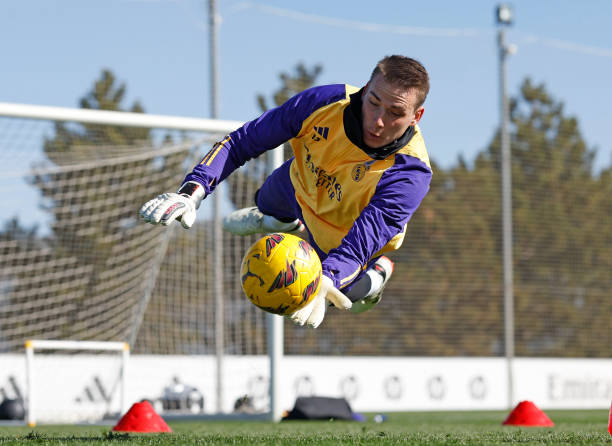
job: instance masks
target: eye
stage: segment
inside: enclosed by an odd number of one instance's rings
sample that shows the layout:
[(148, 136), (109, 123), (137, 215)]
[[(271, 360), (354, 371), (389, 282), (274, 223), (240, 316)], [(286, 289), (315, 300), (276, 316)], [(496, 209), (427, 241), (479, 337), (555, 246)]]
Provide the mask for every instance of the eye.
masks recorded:
[(399, 109), (393, 108), (389, 108), (388, 110), (387, 108), (387, 113), (395, 118), (401, 118), (405, 116), (406, 115), (405, 111)]

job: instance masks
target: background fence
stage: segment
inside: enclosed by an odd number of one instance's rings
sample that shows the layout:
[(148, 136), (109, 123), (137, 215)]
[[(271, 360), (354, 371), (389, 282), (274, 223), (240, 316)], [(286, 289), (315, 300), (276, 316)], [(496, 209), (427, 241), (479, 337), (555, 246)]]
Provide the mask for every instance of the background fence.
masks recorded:
[[(19, 352), (27, 338), (131, 341), (134, 353), (175, 354), (203, 354), (215, 351), (215, 315), (212, 199), (205, 200), (193, 229), (152, 227), (137, 220), (140, 205), (160, 192), (176, 190), (186, 172), (222, 134), (169, 128), (140, 128), (9, 117), (0, 118), (0, 191), (6, 206), (18, 209), (17, 218), (5, 220), (0, 236), (0, 352)], [(396, 262), (395, 272), (378, 307), (361, 315), (344, 314), (331, 308), (322, 326), (315, 331), (285, 323), (285, 354), (413, 356), (504, 356), (499, 157), (499, 137), (469, 166), (462, 162), (448, 170), (435, 166), (431, 191), (410, 223), (403, 247), (391, 256)], [(540, 88), (527, 83), (513, 103), (512, 125), (516, 356), (608, 357), (612, 354), (610, 320), (612, 313), (611, 285), (612, 257), (612, 176), (609, 168), (593, 170), (592, 157), (572, 118), (565, 118)], [(239, 265), (246, 248), (257, 238), (223, 234), (224, 348), (226, 354), (261, 354), (266, 352), (265, 315), (243, 297), (238, 278)], [(221, 212), (253, 204), (253, 195), (265, 174), (265, 160), (256, 160), (231, 176), (223, 189)]]

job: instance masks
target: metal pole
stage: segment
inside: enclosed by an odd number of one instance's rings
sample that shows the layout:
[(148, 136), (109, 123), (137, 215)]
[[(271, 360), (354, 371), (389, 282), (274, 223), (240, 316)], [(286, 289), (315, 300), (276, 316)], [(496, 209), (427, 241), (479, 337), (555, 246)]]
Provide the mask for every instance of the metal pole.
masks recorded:
[(215, 120), (218, 116), (218, 66), (217, 43), (217, 35), (219, 19), (216, 10), (216, 0), (209, 0), (209, 21), (210, 25), (209, 30), (210, 34), (209, 39), (210, 49), (210, 79), (211, 109), (211, 118)]
[(504, 336), (505, 352), (507, 363), (508, 395), (508, 407), (512, 408), (514, 397), (512, 363), (514, 356), (514, 311), (513, 278), (512, 208), (511, 155), (510, 141), (508, 132), (509, 114), (509, 104), (506, 92), (506, 59), (508, 55), (508, 48), (505, 41), (505, 34), (504, 25), (500, 25), (498, 39), (500, 59), (500, 85), (501, 107), (501, 177), (502, 211), (503, 255), (504, 312)]
[(28, 427), (34, 427), (36, 423), (36, 419), (34, 411), (34, 388), (33, 390), (34, 382), (33, 374), (34, 372), (34, 358), (32, 341), (28, 340), (25, 344), (26, 362), (26, 384), (27, 388), (26, 401), (26, 419)]
[(269, 352), (269, 371), (270, 375), (269, 379), (270, 413), (270, 417), (271, 421), (277, 422), (281, 420), (283, 410), (280, 401), (280, 396), (281, 362), (284, 348), (283, 335), (283, 317), (272, 314), (267, 314), (267, 340)]
[[(284, 318), (280, 316), (272, 314), (267, 314), (267, 342), (269, 362), (269, 386), (270, 408), (270, 417), (271, 421), (277, 422), (281, 421), (283, 410), (280, 400), (281, 394), (280, 390), (281, 368), (281, 363), (284, 353)], [(268, 153), (268, 174), (283, 164), (283, 145)]]
[(124, 343), (124, 346), (122, 352), (121, 384), (120, 403), (120, 414), (123, 415), (127, 412), (128, 406), (127, 394), (128, 372), (128, 364), (130, 353), (130, 346), (128, 343)]
[[(216, 364), (216, 409), (218, 413), (223, 413), (223, 387), (224, 365), (224, 309), (223, 300), (224, 296), (223, 275), (223, 235), (221, 223), (221, 209), (222, 189), (218, 187), (213, 197), (214, 203), (213, 247), (214, 253), (214, 282), (215, 304), (215, 346), (217, 363)], [(210, 72), (211, 118), (216, 119), (218, 115), (218, 104), (217, 41), (217, 28), (218, 20), (216, 10), (216, 0), (209, 0), (210, 60)]]

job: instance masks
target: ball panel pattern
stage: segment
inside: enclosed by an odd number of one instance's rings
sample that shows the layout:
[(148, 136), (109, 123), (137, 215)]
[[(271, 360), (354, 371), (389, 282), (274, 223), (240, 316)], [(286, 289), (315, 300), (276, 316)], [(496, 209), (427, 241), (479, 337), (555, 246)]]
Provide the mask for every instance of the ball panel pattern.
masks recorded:
[(244, 256), (241, 267), (241, 284), (248, 299), (254, 304), (265, 311), (281, 315), (289, 315), (308, 304), (319, 290), (322, 271), (320, 259), (310, 244), (298, 237), (283, 233), (273, 233), (263, 237), (253, 244)]

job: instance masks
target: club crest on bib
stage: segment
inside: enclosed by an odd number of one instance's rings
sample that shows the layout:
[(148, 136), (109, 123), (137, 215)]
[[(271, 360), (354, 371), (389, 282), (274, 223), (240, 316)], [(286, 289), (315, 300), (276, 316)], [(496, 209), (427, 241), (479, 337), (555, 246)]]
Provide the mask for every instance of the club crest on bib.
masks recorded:
[(358, 164), (354, 166), (351, 172), (351, 176), (354, 181), (357, 182), (361, 181), (364, 177), (366, 173), (370, 168), (375, 161), (376, 160), (372, 160), (362, 163)]
[(365, 166), (367, 165), (363, 163), (357, 165), (352, 169), (351, 174), (352, 179), (356, 182), (359, 182), (364, 177), (367, 170), (368, 170), (368, 166)]

